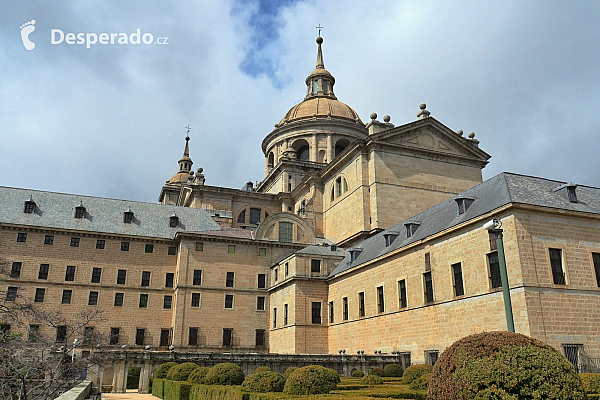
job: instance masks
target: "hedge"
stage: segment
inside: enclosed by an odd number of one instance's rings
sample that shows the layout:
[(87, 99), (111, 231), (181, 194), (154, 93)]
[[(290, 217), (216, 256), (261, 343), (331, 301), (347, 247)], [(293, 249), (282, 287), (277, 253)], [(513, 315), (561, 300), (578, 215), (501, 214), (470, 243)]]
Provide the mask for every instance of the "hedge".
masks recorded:
[(152, 395), (153, 395), (161, 399), (164, 399), (164, 386), (166, 379), (154, 377), (152, 383)]
[(387, 364), (384, 369), (385, 377), (402, 377), (403, 373), (403, 371), (402, 367), (398, 364)]
[(600, 374), (596, 373), (581, 373), (580, 376), (584, 389), (587, 394), (600, 394)]
[(164, 384), (164, 400), (188, 400), (190, 391), (192, 385), (188, 382), (174, 381), (167, 380)]
[(282, 374), (276, 372), (270, 371), (257, 372), (247, 377), (242, 384), (242, 390), (249, 392), (282, 392), (286, 381)]
[(179, 364), (170, 368), (167, 374), (167, 379), (175, 381), (187, 381), (190, 375), (196, 370), (200, 367), (196, 364), (192, 362), (188, 362)]
[(154, 371), (153, 376), (153, 377), (158, 378), (165, 379), (171, 367), (172, 367), (179, 364), (175, 362), (167, 362), (162, 364)]
[(276, 400), (281, 398), (281, 393), (246, 393), (242, 392), (241, 388), (237, 386), (200, 385), (192, 385), (189, 396), (189, 400)]
[(242, 370), (238, 365), (231, 363), (221, 363), (214, 366), (209, 370), (204, 379), (204, 383), (208, 385), (239, 385), (243, 382), (245, 378), (244, 374)]
[(423, 375), (427, 373), (431, 373), (433, 368), (430, 364), (416, 364), (410, 366), (404, 371), (402, 383), (405, 384), (409, 384), (416, 379)]
[(295, 395), (318, 394), (325, 394), (336, 388), (339, 377), (336, 372), (337, 378), (336, 380), (331, 370), (317, 365), (313, 365), (296, 369), (287, 379), (284, 388), (283, 393)]

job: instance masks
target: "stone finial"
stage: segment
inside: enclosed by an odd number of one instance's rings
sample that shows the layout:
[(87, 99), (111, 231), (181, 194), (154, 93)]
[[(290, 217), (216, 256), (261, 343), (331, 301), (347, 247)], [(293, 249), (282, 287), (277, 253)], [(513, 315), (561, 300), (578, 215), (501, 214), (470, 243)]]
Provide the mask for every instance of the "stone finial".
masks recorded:
[(188, 179), (188, 183), (192, 183), (194, 180), (194, 172), (195, 171), (191, 170), (190, 169)]
[(371, 121), (372, 120), (376, 120), (377, 118), (377, 113), (374, 112), (370, 114)]
[(460, 129), (455, 132), (460, 136), (463, 136), (463, 130)]
[(389, 123), (391, 119), (389, 115), (385, 115), (383, 118), (383, 119), (385, 123)]
[(475, 144), (477, 147), (480, 142), (478, 141), (480, 140), (475, 139), (475, 133), (473, 132), (469, 132), (468, 136), (474, 145)]
[(469, 132), (468, 136), (470, 139), (474, 139), (475, 137), (475, 133), (471, 131), (472, 132)]
[(197, 168), (197, 172), (195, 177), (194, 179), (194, 183), (198, 185), (204, 185), (205, 183), (205, 176), (201, 173), (203, 172), (203, 168)]
[(426, 105), (425, 103), (421, 103), (419, 106), (420, 110), (418, 114), (417, 115), (418, 119), (424, 119), (430, 117), (430, 113), (427, 109), (426, 111)]

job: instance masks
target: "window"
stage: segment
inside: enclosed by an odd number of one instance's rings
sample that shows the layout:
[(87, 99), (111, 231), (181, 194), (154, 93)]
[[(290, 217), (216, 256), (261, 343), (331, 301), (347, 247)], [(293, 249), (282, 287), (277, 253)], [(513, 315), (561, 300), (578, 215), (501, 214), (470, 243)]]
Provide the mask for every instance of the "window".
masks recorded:
[(192, 284), (197, 286), (201, 285), (202, 279), (202, 270), (194, 270), (193, 275), (193, 280)]
[(31, 324), (33, 325), (29, 325), (28, 336), (28, 341), (30, 342), (34, 342), (38, 341), (39, 337), (39, 330), (40, 326), (36, 324)]
[(386, 233), (382, 236), (384, 236), (384, 241), (385, 247), (389, 247), (393, 242), (398, 235), (394, 233)]
[(233, 344), (233, 329), (229, 328), (223, 328), (223, 347), (231, 347)]
[(265, 311), (265, 297), (261, 296), (257, 297), (257, 310)]
[(198, 328), (196, 327), (189, 327), (188, 341), (188, 345), (193, 346), (199, 345), (198, 344)]
[(258, 255), (261, 257), (266, 257), (267, 253), (267, 249), (265, 248), (259, 248), (258, 251)]
[(265, 346), (265, 330), (261, 329), (257, 329), (256, 331), (255, 329), (255, 343), (256, 347), (261, 347)]
[(228, 245), (228, 254), (235, 254), (236, 250), (235, 245)]
[(277, 324), (277, 308), (273, 308), (273, 328), (276, 328)]
[(69, 290), (65, 289), (64, 291), (63, 289), (62, 295), (61, 304), (71, 304), (72, 294), (72, 290)]
[(596, 282), (598, 287), (600, 287), (600, 253), (592, 253), (592, 256), (594, 267), (596, 278)]
[(338, 197), (342, 195), (342, 178), (340, 177), (338, 177), (335, 182), (336, 192), (336, 194)]
[(412, 222), (410, 223), (405, 224), (406, 230), (407, 238), (412, 237), (416, 232), (420, 225), (420, 224)]
[(237, 222), (241, 224), (245, 223), (245, 210), (243, 210), (238, 216)]
[(348, 306), (348, 299), (349, 298), (345, 297), (343, 299), (343, 320), (347, 320), (349, 319)]
[(75, 208), (75, 218), (80, 219), (84, 218), (86, 214), (86, 208), (81, 205), (76, 207)]
[(133, 213), (129, 208), (128, 210), (124, 212), (123, 222), (126, 223), (132, 223), (133, 221)]
[(89, 296), (88, 305), (97, 305), (98, 303), (98, 292), (96, 291), (90, 291)]
[(124, 297), (124, 293), (120, 292), (116, 292), (118, 293), (115, 293), (114, 306), (117, 307), (122, 307), (123, 305)]
[(335, 302), (331, 301), (328, 303), (329, 317), (329, 322), (330, 324), (334, 323), (334, 303)]
[(454, 296), (460, 296), (464, 295), (464, 290), (462, 274), (462, 270), (461, 263), (456, 263), (451, 266), (453, 275), (454, 287)]
[(425, 359), (426, 363), (433, 366), (437, 361), (439, 357), (439, 351), (437, 350), (427, 350), (429, 351), (425, 351)]
[(117, 284), (121, 284), (124, 285), (126, 281), (126, 270), (119, 269), (117, 275)]
[(129, 251), (130, 245), (130, 243), (128, 242), (121, 242), (121, 251)]
[(497, 251), (497, 242), (496, 233), (492, 231), (488, 231), (489, 241), (490, 247), (490, 251)]
[(96, 242), (96, 249), (105, 249), (105, 240), (100, 240), (99, 238)]
[(30, 200), (29, 201), (25, 201), (24, 208), (24, 213), (34, 213), (36, 208), (36, 204), (34, 201)]
[(318, 92), (319, 84), (318, 86), (319, 81), (318, 79), (314, 79), (313, 82), (313, 93), (314, 95), (318, 94)]
[(233, 309), (233, 295), (231, 295), (227, 294), (226, 296), (225, 294), (225, 309)]
[(191, 307), (199, 307), (200, 305), (200, 293), (192, 293), (191, 302)]
[(581, 364), (580, 356), (583, 352), (583, 345), (579, 344), (562, 344), (564, 351), (565, 356), (573, 365), (578, 373), (580, 372)]
[(18, 287), (8, 287), (6, 294), (6, 301), (15, 301), (15, 300), (17, 296)]
[(74, 281), (76, 267), (74, 266), (67, 266), (66, 269), (65, 277), (65, 281)]
[(384, 288), (383, 286), (379, 286), (378, 288), (377, 286), (377, 299), (378, 313), (382, 313), (385, 311), (384, 298)]
[(287, 277), (289, 273), (289, 267), (288, 263), (285, 263), (285, 277)]
[(119, 343), (120, 329), (121, 328), (110, 328), (110, 333), (109, 344), (112, 345), (116, 345)]
[(101, 279), (102, 268), (93, 268), (91, 280), (92, 283), (100, 283)]
[(288, 304), (284, 304), (284, 319), (283, 326), (288, 325)]
[(425, 293), (424, 291), (425, 299), (425, 303), (431, 303), (434, 301), (434, 297), (432, 280), (432, 276), (431, 271), (424, 273), (424, 281)]
[(321, 272), (321, 260), (313, 260), (315, 259), (311, 260), (311, 273), (315, 273), (317, 274)]
[(137, 328), (136, 331), (135, 341), (135, 345), (143, 346), (144, 345), (145, 333), (145, 329), (141, 328)]
[(266, 274), (258, 274), (258, 288), (261, 289), (265, 289), (266, 287)]
[(360, 292), (358, 295), (359, 311), (359, 317), (364, 317), (365, 315), (365, 301), (364, 292)]
[(203, 251), (203, 242), (196, 242), (195, 245), (195, 251)]
[(256, 208), (250, 208), (250, 224), (258, 224), (260, 221), (260, 216), (261, 210)]
[(501, 278), (498, 254), (497, 252), (493, 252), (487, 255), (488, 259), (489, 268), (490, 276), (490, 282), (491, 288), (498, 288), (502, 287), (502, 283)]
[(44, 279), (44, 280), (48, 279), (49, 268), (49, 264), (40, 264), (40, 266), (38, 274), (38, 279)]
[(84, 327), (83, 343), (87, 345), (89, 345), (92, 343), (94, 336), (94, 327), (90, 327), (86, 326), (87, 327)]
[(312, 310), (312, 323), (315, 324), (320, 324), (322, 323), (321, 314), (321, 306), (322, 306), (321, 302), (312, 302), (311, 308)]
[(171, 332), (170, 329), (166, 329), (162, 328), (160, 334), (160, 339), (159, 346), (165, 347), (170, 345), (170, 336)]
[(274, 271), (274, 281), (277, 282), (278, 280), (278, 268), (275, 268)]
[(12, 265), (10, 275), (11, 278), (19, 278), (21, 273), (22, 266), (22, 262), (13, 262)]
[(362, 251), (362, 249), (355, 248), (357, 249), (353, 249), (349, 250), (350, 254), (350, 261), (351, 263), (355, 261), (358, 258)]
[(293, 240), (293, 224), (289, 222), (279, 222), (279, 240), (280, 242), (291, 243)]
[(173, 228), (178, 226), (179, 220), (179, 219), (176, 215), (172, 215), (169, 219), (169, 226)]
[(404, 279), (399, 281), (398, 282), (399, 305), (399, 308), (406, 308), (407, 306), (406, 282)]
[(57, 326), (56, 331), (56, 342), (65, 342), (67, 338), (67, 326), (65, 325), (60, 325), (62, 326)]
[(550, 261), (553, 279), (553, 283), (559, 285), (566, 285), (565, 275), (563, 271), (562, 260), (562, 253), (560, 249), (549, 249)]
[(18, 233), (17, 236), (17, 242), (26, 242), (27, 238), (27, 233)]
[(169, 288), (173, 288), (174, 286), (174, 273), (166, 273), (165, 286), (165, 287)]
[(163, 307), (165, 309), (171, 309), (172, 307), (172, 295), (166, 295), (164, 296)]
[(167, 254), (170, 255), (176, 255), (177, 253), (177, 247), (173, 246), (169, 246), (168, 249), (168, 250)]
[(227, 272), (226, 277), (226, 287), (234, 287), (234, 272)]
[(150, 280), (151, 272), (147, 271), (143, 271), (142, 273), (141, 286), (146, 286), (146, 287), (150, 285)]
[(149, 295), (147, 294), (140, 294), (139, 301), (139, 308), (146, 308), (148, 307), (148, 303)]
[(54, 237), (53, 235), (45, 235), (44, 242), (45, 245), (53, 245)]
[(473, 199), (465, 198), (458, 198), (456, 199), (458, 211), (458, 215), (464, 214), (469, 208), (473, 202), (474, 201)]
[(428, 252), (424, 254), (425, 271), (430, 271), (431, 269), (431, 257), (430, 252)]
[(70, 239), (70, 246), (73, 247), (79, 247), (80, 243), (80, 238), (79, 238), (74, 237)]
[(152, 244), (145, 244), (145, 253), (149, 253), (147, 254), (153, 253), (154, 247), (154, 245)]

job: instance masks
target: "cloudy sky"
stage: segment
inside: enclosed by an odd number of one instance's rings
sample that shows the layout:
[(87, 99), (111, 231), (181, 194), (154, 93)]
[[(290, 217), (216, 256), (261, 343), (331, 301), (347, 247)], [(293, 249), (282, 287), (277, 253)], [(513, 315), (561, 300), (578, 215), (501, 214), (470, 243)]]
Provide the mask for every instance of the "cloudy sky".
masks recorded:
[[(485, 179), (505, 170), (600, 187), (600, 1), (384, 1), (320, 1), (314, 0), (149, 2), (145, 1), (0, 1), (0, 185), (156, 202), (162, 186), (177, 170), (188, 123), (192, 128), (190, 145), (194, 168), (203, 166), (207, 184), (241, 188), (248, 179), (261, 180), (264, 175), (264, 158), (259, 144), (290, 107), (304, 98), (304, 79), (315, 66), (317, 25), (323, 25), (325, 66), (336, 78), (335, 94), (368, 121), (370, 113), (389, 114), (396, 125), (415, 121), (420, 102), (426, 102), (431, 115), (453, 130), (474, 131), (482, 149), (493, 156), (483, 173)], [(135, 33), (147, 34), (167, 44), (89, 44), (53, 43), (52, 29), (68, 34)], [(35, 48), (27, 51), (22, 40), (22, 30), (36, 28), (28, 35)], [(34, 25), (20, 27), (34, 19)]]

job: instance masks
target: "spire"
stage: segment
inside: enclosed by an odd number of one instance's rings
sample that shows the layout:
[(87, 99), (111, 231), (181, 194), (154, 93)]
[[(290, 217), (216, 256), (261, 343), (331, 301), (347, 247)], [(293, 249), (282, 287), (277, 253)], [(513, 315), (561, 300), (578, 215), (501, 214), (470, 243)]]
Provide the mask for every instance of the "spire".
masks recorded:
[(305, 100), (314, 97), (328, 97), (336, 100), (333, 90), (333, 86), (335, 83), (335, 79), (331, 73), (325, 69), (323, 59), (322, 48), (323, 38), (319, 35), (316, 40), (318, 46), (316, 67), (309, 75), (306, 79), (307, 93)]
[(323, 43), (323, 38), (319, 36), (316, 40), (318, 47), (317, 59), (316, 66), (317, 69), (324, 69), (324, 63), (323, 59), (322, 50), (321, 44)]
[(189, 158), (189, 143), (190, 137), (188, 136), (187, 135), (185, 139), (186, 141), (185, 147), (184, 151), (183, 156)]

